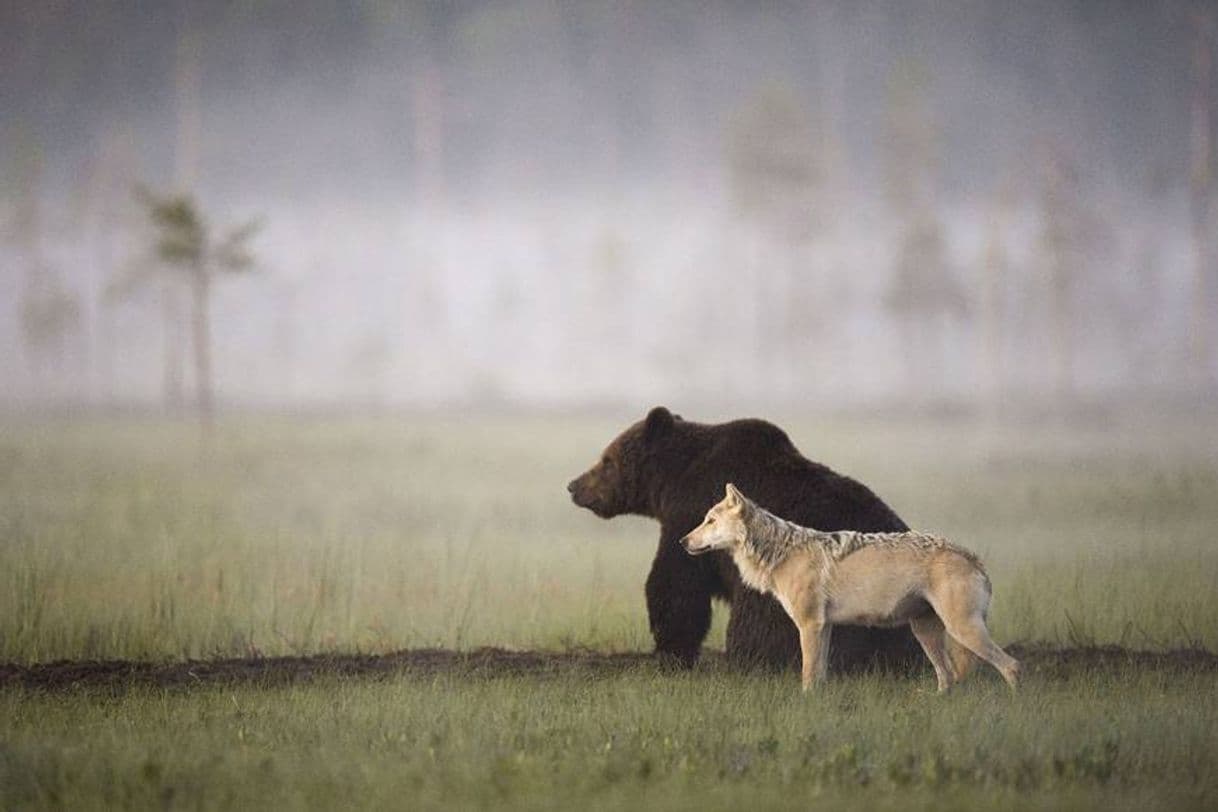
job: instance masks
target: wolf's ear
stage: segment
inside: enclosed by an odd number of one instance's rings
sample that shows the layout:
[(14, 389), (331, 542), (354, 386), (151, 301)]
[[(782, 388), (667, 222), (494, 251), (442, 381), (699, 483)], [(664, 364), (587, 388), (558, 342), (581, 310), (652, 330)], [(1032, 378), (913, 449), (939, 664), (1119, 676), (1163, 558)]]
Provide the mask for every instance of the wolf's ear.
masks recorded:
[(650, 411), (645, 419), (643, 432), (644, 440), (649, 443), (653, 442), (661, 438), (673, 427), (674, 419), (673, 415), (664, 406), (657, 406)]
[(727, 483), (725, 490), (726, 496), (732, 504), (743, 504), (743, 497), (740, 491), (731, 483)]

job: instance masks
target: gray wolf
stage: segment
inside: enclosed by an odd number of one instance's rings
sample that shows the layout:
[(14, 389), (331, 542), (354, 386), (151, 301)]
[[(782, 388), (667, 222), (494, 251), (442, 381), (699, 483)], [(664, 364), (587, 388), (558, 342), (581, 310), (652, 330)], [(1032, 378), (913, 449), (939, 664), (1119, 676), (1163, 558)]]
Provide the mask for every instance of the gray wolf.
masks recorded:
[(802, 680), (805, 691), (825, 677), (831, 628), (838, 623), (891, 627), (908, 625), (934, 667), (940, 692), (945, 692), (966, 675), (973, 655), (991, 664), (1014, 690), (1019, 675), (1020, 664), (993, 642), (985, 622), (993, 588), (977, 555), (940, 537), (911, 531), (894, 533), (824, 532), (796, 525), (761, 508), (729, 483), (724, 498), (710, 509), (701, 524), (682, 539), (681, 544), (692, 556), (720, 550), (729, 552), (744, 582), (754, 589), (774, 595), (797, 627), (802, 652)]

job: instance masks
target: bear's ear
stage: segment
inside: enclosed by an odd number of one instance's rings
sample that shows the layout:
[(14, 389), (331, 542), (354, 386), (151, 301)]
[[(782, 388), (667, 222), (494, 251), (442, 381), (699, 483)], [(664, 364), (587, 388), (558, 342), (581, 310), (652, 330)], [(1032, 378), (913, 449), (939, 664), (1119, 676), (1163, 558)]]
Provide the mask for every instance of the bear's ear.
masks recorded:
[(672, 428), (674, 421), (673, 415), (663, 406), (657, 406), (648, 413), (644, 423), (644, 440), (649, 443), (653, 442), (661, 438)]

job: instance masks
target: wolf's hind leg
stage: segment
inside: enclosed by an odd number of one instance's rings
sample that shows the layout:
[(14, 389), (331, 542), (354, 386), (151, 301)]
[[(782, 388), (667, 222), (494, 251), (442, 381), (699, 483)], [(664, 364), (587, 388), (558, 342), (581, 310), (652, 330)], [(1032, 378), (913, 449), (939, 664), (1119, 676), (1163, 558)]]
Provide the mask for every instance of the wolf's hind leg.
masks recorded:
[(969, 649), (945, 633), (944, 640), (948, 661), (951, 667), (954, 683), (962, 682), (972, 670), (978, 659)]
[(944, 623), (948, 634), (958, 642), (982, 659), (988, 662), (999, 671), (1012, 690), (1016, 688), (1021, 665), (997, 645), (990, 636), (982, 615), (976, 613), (963, 618), (944, 617)]
[(949, 641), (943, 623), (936, 614), (930, 612), (910, 621), (911, 630), (934, 668), (937, 679), (939, 693), (944, 693), (950, 689), (955, 680), (955, 676), (947, 647)]

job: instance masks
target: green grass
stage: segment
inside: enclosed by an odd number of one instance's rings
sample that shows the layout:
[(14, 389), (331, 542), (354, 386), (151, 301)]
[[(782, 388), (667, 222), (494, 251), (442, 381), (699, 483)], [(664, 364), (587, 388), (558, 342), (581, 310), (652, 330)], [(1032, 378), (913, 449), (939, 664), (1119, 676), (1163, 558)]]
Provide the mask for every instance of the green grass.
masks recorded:
[[(621, 421), (519, 419), (454, 421), (405, 419), (343, 422), (245, 420), (222, 428), (211, 449), (202, 453), (193, 427), (173, 424), (11, 425), (0, 430), (0, 660), (28, 662), (85, 657), (169, 658), (343, 650), (382, 651), (414, 646), (639, 649), (649, 645), (641, 591), (658, 531), (654, 523), (633, 517), (604, 522), (568, 503), (563, 485), (594, 459)], [(870, 483), (914, 526), (946, 533), (983, 554), (996, 586), (992, 625), (998, 639), (1218, 648), (1218, 552), (1218, 467), (1200, 453), (1214, 447), (1212, 429), (1196, 443), (1140, 436), (1134, 445), (1125, 433), (988, 434), (933, 425), (877, 426), (787, 420), (804, 451)], [(722, 645), (722, 611), (710, 644)]]
[(553, 678), (397, 677), (381, 682), (327, 681), (302, 687), (136, 691), (115, 697), (83, 691), (66, 695), (0, 694), (0, 716), (8, 721), (0, 761), (0, 803), (9, 808), (155, 807), (165, 803), (198, 808), (796, 808), (845, 802), (876, 808), (1008, 808), (1085, 805), (1111, 809), (1212, 808), (1218, 797), (1213, 754), (1218, 746), (1218, 705), (1198, 698), (1213, 695), (1214, 678), (1151, 672), (1085, 674), (1060, 682), (1031, 681), (1014, 698), (995, 679), (977, 679), (946, 700), (929, 692), (931, 682), (871, 677), (840, 681), (811, 696), (800, 695), (794, 676), (754, 677), (707, 671), (661, 675), (641, 669), (610, 679)]
[[(932, 679), (852, 678), (802, 697), (795, 676), (745, 676), (706, 665), (689, 675), (641, 669), (616, 677), (442, 675), (323, 681), (299, 686), (40, 693), (14, 687), (0, 689), (0, 807), (7, 808), (464, 808), (836, 808), (1213, 808), (1218, 803), (1216, 676), (1132, 668), (1031, 677), (1015, 698), (985, 672), (945, 699), (932, 695)], [(64, 658), (174, 658), (332, 651), (385, 651), (414, 646), (648, 649), (642, 589), (658, 529), (638, 518), (604, 522), (568, 504), (563, 485), (590, 463), (623, 421), (586, 419), (394, 419), (327, 421), (248, 418), (222, 425), (206, 450), (191, 426), (168, 423), (9, 423), (0, 428), (0, 661), (31, 663)], [(983, 554), (994, 583), (993, 629), (996, 639), (1218, 649), (1218, 462), (1218, 423), (1027, 430), (796, 419), (782, 421), (804, 452), (868, 483), (915, 526), (941, 531)], [(723, 610), (709, 644), (722, 646)]]
[(420, 645), (463, 647), (490, 643), (558, 647), (576, 643), (621, 648), (645, 646), (646, 626), (639, 626), (641, 588), (655, 531), (639, 520), (607, 524), (573, 508), (565, 498), (565, 476), (595, 454), (603, 435), (571, 446), (564, 466), (541, 424), (515, 426), (397, 423), (301, 426), (270, 421), (244, 424), (223, 433), (205, 457), (190, 426), (49, 428), (9, 432), (5, 444), (8, 467), (2, 493), (6, 541), (0, 563), (0, 659), (30, 661), (69, 657), (176, 657), (337, 649), (373, 651)]

